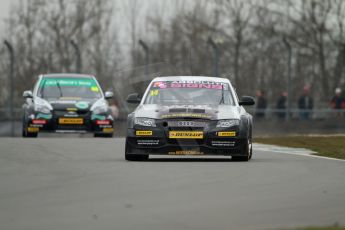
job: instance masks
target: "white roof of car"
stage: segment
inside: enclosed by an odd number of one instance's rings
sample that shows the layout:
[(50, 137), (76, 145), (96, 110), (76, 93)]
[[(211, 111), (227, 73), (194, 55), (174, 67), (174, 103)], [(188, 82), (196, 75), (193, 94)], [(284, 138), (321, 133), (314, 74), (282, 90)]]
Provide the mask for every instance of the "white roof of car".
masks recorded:
[(211, 77), (201, 76), (167, 76), (165, 77), (158, 77), (154, 79), (153, 78), (153, 82), (160, 81), (211, 81), (225, 83), (230, 83), (230, 81), (226, 78)]

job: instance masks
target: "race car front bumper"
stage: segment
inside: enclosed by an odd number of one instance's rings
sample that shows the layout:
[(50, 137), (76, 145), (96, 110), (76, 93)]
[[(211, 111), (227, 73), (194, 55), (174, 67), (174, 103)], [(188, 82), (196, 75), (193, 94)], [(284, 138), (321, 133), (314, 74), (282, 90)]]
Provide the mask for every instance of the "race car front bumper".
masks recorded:
[(101, 134), (108, 134), (114, 132), (114, 123), (112, 118), (106, 115), (102, 116), (92, 116), (90, 112), (79, 114), (75, 117), (66, 117), (64, 112), (55, 112), (49, 116), (43, 116), (40, 114), (36, 114), (30, 117), (28, 120), (27, 128), (29, 133), (48, 132), (57, 132), (80, 133), (85, 133), (87, 132)]
[[(211, 155), (234, 156), (239, 156), (243, 155), (243, 151), (248, 140), (247, 135), (242, 135), (238, 127), (234, 127), (226, 129), (219, 129), (215, 128), (210, 130), (196, 130), (186, 129), (172, 130), (166, 127), (167, 128), (155, 128), (147, 129), (139, 128), (128, 129), (126, 141), (127, 150), (126, 154), (161, 155)], [(179, 133), (186, 134), (196, 134), (196, 137), (191, 136), (177, 137), (175, 136)]]

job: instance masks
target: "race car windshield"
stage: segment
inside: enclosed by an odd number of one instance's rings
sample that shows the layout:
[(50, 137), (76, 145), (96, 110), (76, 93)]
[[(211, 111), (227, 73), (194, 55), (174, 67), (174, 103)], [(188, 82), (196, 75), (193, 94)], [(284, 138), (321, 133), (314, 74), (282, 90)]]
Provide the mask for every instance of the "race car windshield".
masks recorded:
[(190, 83), (180, 82), (154, 82), (151, 87), (149, 92), (145, 100), (145, 104), (179, 104), (218, 105), (222, 104), (229, 105), (235, 105), (234, 100), (230, 91), (229, 85), (225, 83), (207, 82), (194, 82)]
[(82, 78), (45, 78), (40, 82), (39, 87), (37, 92), (37, 96), (43, 98), (47, 99), (68, 98), (81, 98), (94, 99), (98, 99), (102, 97), (101, 91), (100, 91), (99, 87), (94, 79)]

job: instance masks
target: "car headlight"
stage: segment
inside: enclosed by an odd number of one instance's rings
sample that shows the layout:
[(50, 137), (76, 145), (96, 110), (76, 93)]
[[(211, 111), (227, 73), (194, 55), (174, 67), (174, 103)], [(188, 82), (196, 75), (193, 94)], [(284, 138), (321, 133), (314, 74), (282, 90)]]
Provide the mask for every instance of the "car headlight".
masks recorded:
[(51, 105), (46, 101), (42, 99), (37, 97), (35, 100), (34, 109), (37, 113), (38, 112), (46, 114), (50, 114), (53, 109)]
[(103, 114), (108, 112), (108, 105), (106, 101), (102, 99), (99, 100), (93, 104), (91, 108), (90, 109), (93, 113), (94, 114)]
[(52, 111), (47, 107), (42, 105), (35, 105), (35, 111), (38, 112), (46, 114), (48, 114)]
[(136, 125), (144, 126), (149, 127), (156, 127), (156, 124), (154, 119), (144, 118), (135, 118), (134, 123)]
[(96, 107), (93, 111), (94, 114), (103, 114), (108, 112), (108, 107), (100, 106), (101, 107)]
[(240, 120), (234, 119), (230, 120), (222, 120), (218, 121), (217, 126), (217, 128), (226, 128), (236, 126), (238, 126), (240, 122), (238, 121)]

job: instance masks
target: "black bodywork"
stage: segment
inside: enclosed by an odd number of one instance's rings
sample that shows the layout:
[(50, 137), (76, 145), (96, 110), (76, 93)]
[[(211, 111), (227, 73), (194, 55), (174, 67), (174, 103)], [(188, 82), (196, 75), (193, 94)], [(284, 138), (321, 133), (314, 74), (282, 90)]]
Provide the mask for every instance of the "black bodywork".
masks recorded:
[[(214, 155), (231, 156), (235, 159), (242, 160), (250, 160), (252, 152), (251, 146), (252, 134), (252, 116), (245, 111), (241, 106), (233, 106), (221, 105), (217, 106), (187, 105), (183, 106), (179, 105), (170, 106), (150, 105), (139, 105), (137, 109), (128, 116), (128, 127), (126, 143), (126, 155), (128, 160), (144, 160), (149, 155)], [(170, 133), (175, 131), (190, 132), (202, 132), (202, 138), (198, 139), (190, 138), (186, 139), (182, 138), (180, 139), (170, 138)], [(135, 117), (143, 117), (155, 119), (156, 123), (156, 127), (147, 127), (134, 124)], [(227, 128), (217, 128), (217, 124), (219, 120), (225, 120), (228, 119), (235, 119), (239, 121), (238, 124)], [(251, 99), (245, 96), (244, 101), (249, 100)], [(136, 131), (142, 131), (141, 135)], [(252, 98), (249, 103), (252, 103)]]

